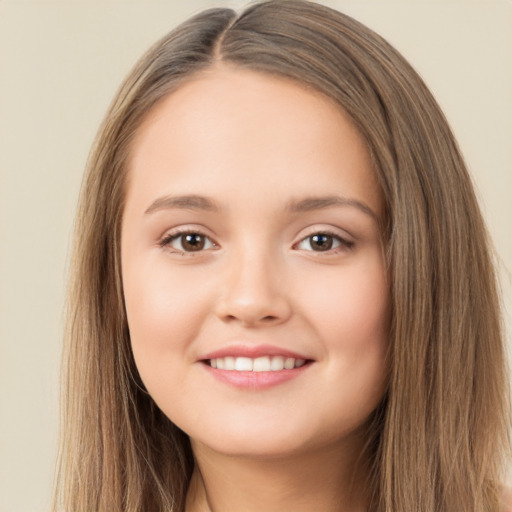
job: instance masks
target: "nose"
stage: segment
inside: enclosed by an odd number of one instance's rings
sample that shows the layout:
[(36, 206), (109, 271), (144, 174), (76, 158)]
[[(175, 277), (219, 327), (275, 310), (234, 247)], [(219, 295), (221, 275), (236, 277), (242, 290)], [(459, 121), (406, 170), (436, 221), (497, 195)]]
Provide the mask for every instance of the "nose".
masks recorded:
[(226, 263), (227, 267), (223, 278), (216, 309), (217, 316), (224, 322), (238, 322), (246, 326), (276, 325), (285, 322), (291, 316), (292, 310), (290, 299), (282, 269), (269, 254), (261, 254), (259, 250), (257, 255), (249, 253), (234, 255), (231, 261)]

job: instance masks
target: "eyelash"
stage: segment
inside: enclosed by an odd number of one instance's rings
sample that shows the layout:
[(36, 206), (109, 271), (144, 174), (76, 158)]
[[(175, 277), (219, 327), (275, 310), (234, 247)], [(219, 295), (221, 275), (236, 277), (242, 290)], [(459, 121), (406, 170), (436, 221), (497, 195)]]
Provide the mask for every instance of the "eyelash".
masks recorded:
[[(292, 247), (295, 247), (310, 239), (316, 235), (321, 235), (330, 237), (335, 241), (339, 242), (339, 246), (323, 251), (317, 251), (311, 250), (307, 252), (325, 253), (330, 255), (345, 251), (351, 250), (354, 246), (354, 242), (346, 239), (342, 237), (338, 234), (328, 230), (320, 230), (312, 233), (303, 238)], [(184, 229), (176, 231), (165, 236), (160, 240), (159, 245), (162, 248), (169, 247), (173, 241), (177, 240), (185, 235), (196, 235), (209, 240), (213, 247), (217, 247), (217, 244), (210, 239), (207, 235), (197, 230)], [(197, 253), (205, 252), (203, 251), (207, 249), (201, 249), (197, 251), (186, 251), (173, 248), (173, 251), (179, 254), (193, 256)]]
[(311, 233), (305, 237), (300, 240), (294, 247), (315, 236), (316, 235), (320, 235), (329, 237), (333, 239), (333, 242), (338, 240), (339, 244), (337, 247), (329, 249), (325, 251), (308, 251), (311, 252), (324, 253), (327, 255), (336, 254), (344, 251), (351, 250), (354, 246), (354, 242), (348, 240), (344, 238), (338, 234), (328, 230), (320, 230)]
[[(202, 237), (209, 240), (213, 246), (218, 246), (213, 242), (212, 242), (208, 236), (198, 230), (184, 229), (182, 230), (178, 230), (165, 236), (160, 240), (159, 245), (162, 248), (169, 247), (173, 241), (177, 240), (185, 235), (196, 235)], [(192, 256), (197, 252), (198, 253), (203, 252), (203, 249), (196, 251), (183, 251), (175, 248), (173, 252), (180, 254), (186, 254)]]

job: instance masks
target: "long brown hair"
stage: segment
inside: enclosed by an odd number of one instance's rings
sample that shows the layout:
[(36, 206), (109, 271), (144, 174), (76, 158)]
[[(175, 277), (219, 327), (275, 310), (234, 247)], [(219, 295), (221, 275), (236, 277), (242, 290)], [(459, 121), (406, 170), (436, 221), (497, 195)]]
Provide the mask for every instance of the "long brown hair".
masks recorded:
[(193, 464), (188, 438), (164, 416), (144, 389), (133, 360), (124, 306), (120, 266), (120, 227), (126, 183), (126, 164), (132, 139), (145, 116), (159, 101), (191, 77), (220, 61), (238, 67), (286, 77), (319, 91), (345, 110), (366, 140), (386, 203), (385, 236), (393, 316), (390, 334), (390, 374), (387, 394), (372, 423), (369, 490), (373, 509), (382, 512), (497, 512), (504, 465), (509, 455), (509, 400), (498, 298), (489, 241), (465, 165), (446, 120), (424, 83), (401, 55), (382, 38), (350, 17), (318, 4), (299, 0), (256, 2), (238, 15), (230, 9), (210, 9), (191, 18), (167, 35), (143, 56), (120, 88), (99, 131), (89, 159), (81, 193), (75, 234), (64, 359), (62, 440), (54, 510), (74, 511), (182, 511)]

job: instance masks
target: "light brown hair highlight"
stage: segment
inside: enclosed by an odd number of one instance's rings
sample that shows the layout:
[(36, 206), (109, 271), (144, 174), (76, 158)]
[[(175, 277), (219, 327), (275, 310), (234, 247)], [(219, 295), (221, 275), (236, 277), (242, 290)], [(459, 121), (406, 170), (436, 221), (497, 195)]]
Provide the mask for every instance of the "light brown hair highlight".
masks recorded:
[(118, 92), (99, 131), (89, 159), (81, 193), (75, 233), (64, 360), (62, 445), (54, 510), (87, 511), (183, 511), (193, 460), (187, 436), (168, 420), (145, 391), (133, 361), (123, 300), (120, 253), (120, 230), (130, 147), (140, 125), (152, 108), (177, 87), (218, 63), (290, 78), (325, 95), (348, 114), (366, 140), (386, 203), (385, 241), (392, 300), (389, 384), (385, 399), (372, 418), (368, 447), (371, 458), (368, 483), (372, 511), (387, 512), (497, 512), (504, 465), (510, 455), (508, 386), (499, 303), (489, 239), (462, 156), (442, 112), (419, 76), (395, 49), (375, 33), (349, 17), (318, 4), (300, 0), (256, 2), (238, 15), (230, 9), (211, 9), (194, 16), (153, 46), (139, 61)]

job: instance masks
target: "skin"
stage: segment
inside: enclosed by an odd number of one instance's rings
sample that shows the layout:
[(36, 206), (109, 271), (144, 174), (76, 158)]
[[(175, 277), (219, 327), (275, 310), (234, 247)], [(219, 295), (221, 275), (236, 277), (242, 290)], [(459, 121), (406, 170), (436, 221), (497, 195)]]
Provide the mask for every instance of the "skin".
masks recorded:
[[(318, 510), (365, 510), (364, 475), (356, 469), (364, 438), (364, 424), (385, 392), (389, 296), (379, 224), (383, 214), (383, 200), (373, 174), (370, 156), (363, 139), (343, 111), (323, 96), (292, 81), (219, 64), (181, 86), (152, 110), (139, 130), (131, 152), (121, 248), (124, 293), (134, 357), (147, 390), (166, 415), (190, 436), (196, 463), (187, 501), (187, 511)], [(270, 345), (304, 354), (311, 362), (297, 378), (264, 389), (240, 388), (215, 379), (202, 360), (205, 354), (235, 344), (247, 346)], [(290, 211), (290, 202), (335, 195), (349, 200), (341, 204)], [(160, 198), (192, 195), (205, 197), (216, 204), (216, 210), (203, 209), (201, 204), (168, 203)], [(176, 235), (176, 229), (199, 234), (195, 251)], [(331, 232), (320, 247), (311, 236)]]

